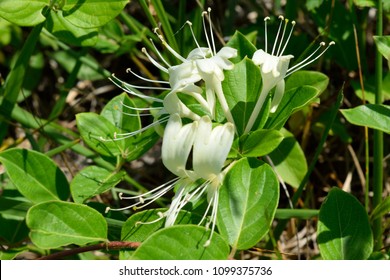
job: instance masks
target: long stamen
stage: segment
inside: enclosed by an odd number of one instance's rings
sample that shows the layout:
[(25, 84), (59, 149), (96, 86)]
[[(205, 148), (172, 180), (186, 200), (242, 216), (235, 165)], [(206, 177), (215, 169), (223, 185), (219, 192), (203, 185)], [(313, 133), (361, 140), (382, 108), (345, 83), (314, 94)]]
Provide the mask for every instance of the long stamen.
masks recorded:
[(127, 200), (138, 199), (142, 197), (147, 196), (150, 194), (152, 194), (160, 190), (161, 189), (165, 188), (166, 186), (171, 185), (180, 179), (181, 178), (175, 178), (171, 180), (151, 190), (147, 192), (136, 196), (126, 197), (121, 196), (120, 198), (123, 200)]
[(115, 84), (118, 87), (124, 91), (130, 93), (130, 94), (138, 97), (145, 100), (149, 100), (162, 103), (163, 101), (163, 100), (153, 97), (145, 95), (141, 93), (136, 92), (130, 87), (132, 86), (116, 78), (114, 74), (112, 74), (112, 77), (109, 77), (109, 80)]
[(132, 110), (139, 111), (154, 110), (158, 109), (162, 109), (164, 107), (157, 107), (141, 108), (134, 107), (124, 104), (121, 100), (120, 104), (124, 107)]
[(216, 55), (216, 49), (214, 40), (213, 29), (211, 18), (211, 9), (209, 6), (208, 11), (209, 24), (210, 30), (210, 35), (212, 43), (213, 51), (214, 55)]
[[(111, 140), (117, 141), (125, 139), (136, 135), (145, 131), (150, 128), (154, 127), (161, 124), (169, 119), (169, 116), (166, 117), (140, 129), (139, 130), (127, 133), (114, 133), (114, 139), (107, 140), (101, 139), (103, 141), (113, 141)], [(122, 136), (120, 137), (117, 136)]]
[(157, 54), (162, 61), (169, 67), (171, 67), (171, 66), (164, 58), (160, 52), (155, 45), (152, 39), (150, 39), (151, 42)]
[(322, 47), (326, 45), (325, 44), (324, 42), (321, 42), (319, 47), (308, 57), (301, 62), (289, 69), (288, 69), (287, 73), (285, 77), (286, 77), (299, 70), (305, 67), (313, 62), (323, 55), (328, 49), (330, 46), (335, 44), (335, 42), (333, 41), (328, 44), (328, 45), (322, 52), (313, 59), (312, 58), (309, 62), (308, 60)]
[(142, 48), (142, 50), (141, 51), (146, 55), (150, 62), (152, 62), (152, 64), (162, 71), (166, 73), (168, 73), (168, 69), (163, 66), (160, 64), (150, 56), (146, 49), (147, 48)]
[(146, 78), (140, 75), (139, 75), (131, 70), (131, 68), (127, 68), (126, 71), (127, 73), (131, 73), (132, 74), (138, 78), (145, 81), (155, 83), (169, 84), (169, 82), (167, 81), (155, 80)]
[(284, 39), (286, 28), (288, 23), (288, 19), (285, 19), (285, 22), (282, 34), (279, 45), (276, 55), (276, 56), (280, 56), (280, 49), (282, 45)]
[(155, 28), (154, 31), (155, 33), (161, 41), (161, 42), (169, 51), (173, 55), (177, 58), (183, 62), (186, 62), (186, 59), (183, 57), (172, 48), (165, 40), (162, 35), (157, 32), (158, 28)]
[(265, 24), (265, 52), (267, 53), (268, 46), (267, 31), (267, 21), (270, 20), (270, 17), (266, 17), (264, 20)]
[(288, 37), (283, 48), (280, 53), (279, 56), (283, 55), (284, 52), (287, 46), (292, 34), (294, 27), (296, 23), (297, 22), (293, 21), (291, 22), (292, 26), (290, 30), (289, 36)]
[(207, 32), (206, 25), (204, 16), (208, 14), (207, 13), (205, 10), (203, 13), (202, 11), (202, 22), (205, 35), (206, 40), (208, 47), (210, 50), (211, 51), (212, 51), (211, 44), (210, 46), (210, 42)]
[(280, 21), (281, 19), (278, 30), (274, 43), (271, 55), (274, 55), (275, 48), (277, 43), (279, 40), (279, 36), (282, 24), (284, 20), (284, 17), (283, 16), (279, 16)]
[(185, 22), (188, 24), (190, 29), (191, 33), (196, 45), (201, 52), (204, 58), (206, 58), (206, 57), (199, 44), (196, 38), (192, 27), (192, 23), (189, 21)]
[(204, 247), (206, 247), (210, 245), (215, 228), (217, 215), (218, 202), (219, 198), (219, 192), (220, 191), (216, 190), (213, 196), (212, 201), (213, 207), (211, 215), (211, 221), (210, 221), (212, 225), (211, 230), (211, 232), (208, 240), (205, 242)]

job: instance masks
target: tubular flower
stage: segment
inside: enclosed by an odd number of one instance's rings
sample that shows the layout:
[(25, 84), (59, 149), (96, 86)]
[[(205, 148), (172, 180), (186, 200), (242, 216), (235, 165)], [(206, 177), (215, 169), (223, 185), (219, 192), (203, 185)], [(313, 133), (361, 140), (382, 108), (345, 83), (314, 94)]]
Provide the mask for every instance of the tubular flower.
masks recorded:
[[(232, 145), (234, 137), (234, 124), (228, 123), (212, 128), (212, 123), (209, 116), (204, 116), (200, 120), (183, 125), (180, 117), (177, 113), (170, 116), (164, 132), (162, 148), (162, 160), (167, 169), (178, 177), (168, 182), (145, 194), (131, 197), (125, 197), (121, 196), (122, 199), (135, 199), (139, 201), (127, 207), (113, 210), (121, 210), (131, 208), (139, 209), (145, 207), (177, 186), (176, 192), (169, 209), (165, 212), (159, 214), (161, 219), (166, 218), (165, 225), (167, 227), (174, 224), (179, 213), (188, 202), (198, 200), (205, 194), (207, 195), (208, 205), (203, 217), (199, 224), (203, 224), (211, 209), (210, 220), (206, 225), (208, 228), (211, 224), (211, 232), (210, 237), (205, 246), (209, 245), (215, 227), (217, 212), (219, 189), (227, 172), (231, 168), (232, 164), (225, 167), (227, 157)], [(191, 150), (193, 155), (192, 160), (192, 170), (187, 170), (186, 167)]]
[(256, 120), (266, 98), (272, 89), (275, 88), (270, 111), (271, 113), (275, 112), (283, 96), (285, 88), (285, 78), (295, 72), (303, 68), (320, 57), (334, 42), (332, 42), (319, 54), (315, 58), (311, 58), (326, 44), (322, 41), (319, 47), (311, 54), (302, 61), (290, 68), (289, 67), (290, 60), (293, 58), (293, 55), (283, 55), (292, 34), (295, 25), (295, 21), (290, 22), (292, 26), (286, 40), (284, 38), (286, 34), (287, 25), (289, 21), (282, 16), (279, 16), (280, 22), (279, 28), (275, 39), (271, 53), (268, 53), (267, 44), (267, 21), (271, 18), (267, 17), (264, 19), (265, 25), (265, 50), (260, 49), (255, 52), (252, 58), (252, 61), (259, 66), (262, 78), (262, 88), (258, 100), (250, 117), (244, 132), (246, 133), (251, 130)]
[[(159, 115), (166, 114), (178, 114), (183, 118), (188, 118), (194, 120), (199, 120), (200, 116), (191, 111), (178, 97), (179, 94), (184, 94), (192, 96), (209, 114), (213, 119), (215, 115), (216, 96), (221, 104), (227, 120), (233, 123), (233, 119), (222, 91), (221, 83), (224, 79), (223, 70), (231, 70), (235, 65), (228, 60), (238, 55), (236, 49), (228, 47), (224, 47), (217, 52), (214, 41), (213, 32), (209, 8), (208, 12), (202, 13), (204, 32), (208, 47), (201, 47), (195, 37), (192, 27), (192, 23), (188, 21), (187, 23), (191, 31), (196, 47), (190, 52), (186, 58), (182, 56), (172, 48), (158, 32), (158, 27), (154, 30), (164, 47), (181, 62), (177, 65), (170, 65), (151, 40), (155, 52), (162, 63), (161, 64), (151, 56), (144, 47), (142, 51), (152, 64), (170, 77), (168, 81), (164, 81), (148, 79), (136, 74), (129, 69), (128, 71), (137, 77), (147, 82), (150, 82), (165, 86), (137, 86), (122, 81), (113, 76), (110, 79), (119, 87), (130, 94), (144, 99), (148, 101), (156, 102), (163, 105), (157, 108), (144, 108), (147, 109), (159, 109)], [(139, 92), (139, 89), (170, 91), (163, 99), (150, 97)], [(202, 89), (195, 84), (203, 80), (206, 88), (206, 97), (202, 97)], [(210, 27), (210, 34), (208, 34), (204, 17), (207, 13), (209, 17)]]

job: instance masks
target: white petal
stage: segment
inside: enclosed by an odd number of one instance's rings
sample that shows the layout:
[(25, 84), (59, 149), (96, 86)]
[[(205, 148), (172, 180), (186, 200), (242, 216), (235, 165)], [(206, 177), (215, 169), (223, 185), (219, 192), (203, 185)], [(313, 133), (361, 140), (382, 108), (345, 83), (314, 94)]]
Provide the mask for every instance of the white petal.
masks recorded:
[(162, 149), (162, 161), (166, 168), (176, 175), (180, 177), (188, 177), (185, 169), (189, 154), (192, 148), (195, 137), (195, 133), (197, 129), (197, 122), (190, 123), (183, 126), (180, 116), (177, 114), (173, 114), (170, 118), (165, 129), (163, 138)]
[(224, 47), (220, 49), (220, 50), (217, 54), (217, 56), (227, 59), (233, 58), (237, 56), (237, 52), (238, 53), (236, 49), (231, 47)]
[(169, 82), (173, 91), (178, 91), (187, 86), (195, 83), (201, 80), (201, 77), (198, 72), (196, 66), (193, 62), (186, 62), (179, 65), (173, 66), (168, 69), (169, 77)]
[(211, 51), (210, 49), (205, 47), (200, 47), (202, 48), (196, 48), (189, 53), (187, 57), (188, 60), (193, 60), (202, 59), (211, 55)]
[(168, 93), (166, 97), (164, 98), (163, 103), (165, 111), (169, 114), (178, 114), (181, 116), (179, 117), (184, 117), (189, 118), (193, 120), (197, 120), (201, 118), (200, 117), (189, 109), (178, 97), (176, 92), (170, 91), (172, 92)]
[(222, 169), (232, 145), (234, 136), (234, 125), (230, 123), (218, 126), (212, 129), (212, 124), (210, 119), (208, 116), (204, 116), (200, 121), (194, 142), (193, 155), (193, 167), (195, 174), (196, 174), (206, 180), (211, 180), (218, 176)]
[(285, 82), (283, 79), (276, 84), (274, 95), (271, 103), (271, 107), (270, 112), (273, 113), (275, 112), (279, 104), (283, 97), (285, 88)]

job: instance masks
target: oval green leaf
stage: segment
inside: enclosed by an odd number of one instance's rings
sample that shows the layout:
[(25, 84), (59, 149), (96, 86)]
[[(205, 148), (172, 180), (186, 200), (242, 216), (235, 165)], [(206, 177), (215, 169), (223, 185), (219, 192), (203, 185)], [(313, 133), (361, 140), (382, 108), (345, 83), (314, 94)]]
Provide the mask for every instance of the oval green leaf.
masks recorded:
[(95, 45), (98, 39), (98, 29), (96, 28), (83, 29), (76, 26), (70, 23), (63, 17), (63, 13), (61, 10), (57, 11), (51, 10), (46, 22), (45, 21), (45, 26), (49, 32), (50, 32), (59, 39), (64, 42), (76, 46), (91, 46)]
[(210, 245), (206, 247), (203, 246), (210, 236), (210, 231), (202, 227), (194, 225), (178, 225), (166, 228), (165, 228), (156, 232), (143, 242), (133, 255), (131, 259), (146, 260), (227, 260), (229, 253), (229, 247), (222, 237), (216, 233), (214, 233)]
[[(242, 135), (254, 108), (260, 92), (262, 83), (261, 77), (260, 68), (253, 63), (251, 59), (246, 58), (235, 65), (234, 69), (225, 72), (225, 78), (222, 83), (223, 91), (235, 122), (238, 135)], [(258, 127), (260, 120), (255, 122), (255, 127)], [(268, 114), (259, 114), (259, 116), (263, 116)]]
[(68, 202), (54, 201), (41, 203), (31, 207), (27, 215), (27, 226), (31, 229), (30, 236), (33, 243), (37, 246), (44, 249), (55, 248), (71, 244), (82, 245), (93, 242), (106, 241), (107, 237), (107, 222), (101, 214), (95, 210), (87, 206)]
[(319, 93), (322, 93), (327, 87), (329, 83), (329, 78), (325, 74), (315, 71), (301, 70), (291, 74), (291, 75), (286, 81), (285, 90), (287, 91), (293, 89), (295, 89), (302, 86), (310, 86), (314, 87), (318, 89)]
[(43, 22), (45, 18), (42, 13), (43, 8), (49, 4), (49, 1), (45, 0), (33, 0), (35, 1), (27, 0), (0, 0), (0, 16), (13, 23), (17, 25), (24, 26), (33, 26)]
[(237, 162), (227, 174), (221, 187), (219, 199), (217, 224), (220, 233), (229, 243), (233, 247), (239, 249), (247, 249), (255, 245), (269, 230), (275, 214), (278, 203), (279, 195), (279, 183), (271, 167), (263, 162), (253, 159), (244, 158)]
[(248, 157), (260, 157), (268, 154), (272, 152), (276, 148), (277, 148), (282, 141), (284, 137), (282, 133), (276, 130), (269, 130), (261, 129), (253, 132), (248, 135), (245, 139), (242, 146), (241, 155)]
[(73, 179), (70, 185), (70, 187), (73, 199), (76, 203), (84, 203), (88, 199), (104, 192), (110, 189), (122, 181), (126, 173), (125, 171), (113, 172), (97, 166), (89, 166), (80, 171)]
[(115, 157), (121, 155), (121, 151), (120, 140), (115, 140), (114, 137), (116, 130), (115, 126), (111, 123), (104, 117), (92, 112), (85, 113), (80, 113), (76, 115), (76, 122), (82, 138), (85, 143), (90, 147), (103, 156), (110, 157)]
[(62, 8), (65, 19), (75, 26), (82, 28), (94, 28), (99, 27), (107, 23), (111, 20), (115, 18), (124, 8), (128, 2), (128, 0), (121, 0), (99, 1), (94, 1), (88, 0), (84, 1), (74, 0), (67, 0)]
[(69, 185), (65, 176), (59, 167), (47, 156), (36, 151), (16, 148), (13, 148), (0, 153), (0, 160), (6, 168), (6, 171), (11, 180), (21, 194), (33, 202), (36, 203), (52, 200), (66, 200), (69, 195)]
[[(163, 213), (169, 209), (154, 209), (138, 212), (132, 215), (125, 223), (122, 228), (121, 237), (121, 241), (141, 242), (145, 241), (150, 235), (159, 230), (164, 228), (165, 220), (160, 217), (158, 213)], [(176, 220), (174, 224), (196, 224), (200, 222), (200, 217), (189, 212), (185, 211), (180, 211)], [(121, 251), (120, 258), (123, 259), (131, 259), (131, 251)]]
[(329, 193), (326, 199), (320, 208), (317, 234), (320, 251), (323, 259), (332, 260), (364, 260), (368, 258), (373, 251), (373, 237), (367, 213), (364, 208), (355, 197), (337, 188), (333, 188)]
[(298, 188), (306, 174), (308, 169), (306, 158), (304, 152), (292, 133), (284, 129), (280, 131), (283, 134), (284, 138), (277, 148), (272, 151), (269, 155), (270, 160), (271, 159), (277, 173), (283, 180), (285, 182), (295, 188)]
[(295, 87), (285, 92), (283, 97), (275, 113), (271, 114), (266, 123), (264, 128), (271, 129), (281, 129), (292, 114), (307, 105), (311, 102), (321, 93), (319, 89), (314, 86), (305, 85), (303, 86)]
[(355, 125), (362, 126), (366, 126), (373, 129), (377, 129), (389, 134), (390, 134), (390, 106), (386, 105), (367, 104), (363, 105), (350, 109), (340, 110), (341, 112), (348, 121), (349, 122)]

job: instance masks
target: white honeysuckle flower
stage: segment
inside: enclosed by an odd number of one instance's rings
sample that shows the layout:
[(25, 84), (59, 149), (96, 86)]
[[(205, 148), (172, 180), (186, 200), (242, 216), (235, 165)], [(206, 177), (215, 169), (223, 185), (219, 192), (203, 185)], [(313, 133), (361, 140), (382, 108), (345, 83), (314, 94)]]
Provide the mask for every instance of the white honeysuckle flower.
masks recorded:
[[(209, 238), (203, 246), (209, 246), (215, 229), (218, 205), (219, 194), (219, 190), (228, 171), (233, 166), (234, 162), (225, 167), (228, 154), (232, 146), (235, 130), (234, 125), (230, 123), (215, 126), (214, 128), (209, 116), (203, 116), (200, 120), (183, 125), (181, 118), (177, 113), (170, 116), (164, 132), (162, 147), (162, 161), (166, 168), (178, 177), (168, 182), (145, 194), (131, 197), (124, 197), (120, 195), (120, 199), (135, 199), (138, 201), (129, 206), (118, 209), (113, 209), (107, 208), (107, 210), (122, 210), (131, 208), (140, 209), (150, 204), (176, 187), (175, 195), (168, 210), (159, 214), (159, 218), (149, 223), (155, 222), (165, 218), (165, 228), (174, 225), (178, 215), (185, 205), (189, 202), (197, 202), (202, 196), (207, 195), (208, 205), (199, 225), (203, 224), (206, 220), (210, 212), (210, 218), (206, 224), (206, 228), (211, 228), (211, 232)], [(186, 167), (192, 150), (192, 170), (187, 170)]]
[[(223, 93), (221, 83), (224, 79), (224, 70), (230, 70), (235, 66), (229, 59), (237, 56), (237, 50), (230, 47), (223, 47), (217, 53), (214, 41), (213, 30), (210, 14), (211, 8), (206, 12), (202, 13), (202, 17), (205, 37), (207, 42), (207, 47), (201, 47), (195, 37), (192, 27), (192, 23), (188, 21), (187, 23), (190, 28), (196, 47), (190, 52), (186, 58), (182, 56), (170, 46), (159, 32), (158, 27), (154, 30), (164, 47), (175, 57), (181, 62), (177, 65), (170, 65), (151, 40), (155, 53), (162, 63), (160, 64), (144, 47), (142, 51), (151, 63), (161, 71), (167, 73), (169, 77), (169, 81), (164, 81), (148, 79), (141, 76), (128, 69), (129, 72), (144, 81), (153, 83), (159, 86), (140, 86), (127, 83), (117, 79), (114, 75), (110, 78), (117, 86), (130, 94), (141, 98), (147, 101), (159, 103), (162, 105), (156, 108), (140, 108), (137, 110), (160, 110), (156, 115), (173, 114), (178, 114), (183, 118), (189, 118), (193, 120), (197, 120), (201, 117), (192, 111), (180, 100), (179, 95), (184, 94), (188, 95), (194, 98), (196, 102), (204, 108), (213, 120), (215, 116), (216, 104), (217, 97), (228, 122), (233, 123), (233, 118)], [(143, 89), (169, 91), (169, 93), (162, 99), (148, 96), (140, 92), (138, 92)], [(202, 89), (196, 83), (204, 80), (206, 91), (206, 96), (202, 96)], [(205, 15), (208, 15), (208, 19), (210, 24), (208, 33), (205, 21)]]
[[(295, 21), (290, 22), (292, 26), (286, 40), (284, 40), (287, 26), (289, 20), (284, 18), (283, 16), (279, 16), (280, 22), (279, 27), (273, 46), (271, 53), (268, 53), (267, 44), (267, 21), (271, 18), (267, 17), (264, 19), (265, 25), (265, 50), (260, 49), (255, 52), (252, 58), (253, 63), (260, 67), (260, 69), (262, 80), (262, 89), (253, 111), (249, 119), (246, 127), (244, 133), (248, 133), (252, 128), (256, 120), (266, 98), (272, 89), (275, 88), (274, 94), (272, 99), (270, 113), (275, 112), (283, 96), (285, 88), (285, 78), (295, 72), (301, 69), (319, 58), (335, 42), (330, 42), (324, 50), (314, 58), (311, 58), (326, 44), (322, 41), (319, 47), (314, 52), (299, 63), (290, 68), (289, 67), (290, 60), (295, 56), (291, 55), (283, 55), (290, 39), (295, 25)], [(284, 21), (283, 31), (281, 32), (283, 24)]]
[(198, 132), (198, 122), (194, 122), (187, 124), (183, 126), (181, 118), (178, 114), (174, 114), (170, 116), (164, 132), (162, 147), (162, 159), (163, 163), (167, 169), (177, 176), (182, 178), (189, 177), (189, 171), (186, 170), (186, 164), (188, 160), (189, 155), (192, 149), (195, 137)]
[(233, 142), (235, 130), (233, 124), (228, 122), (223, 125), (218, 125), (213, 129), (211, 120), (208, 116), (204, 116), (199, 121), (198, 129), (194, 139), (193, 156), (193, 170), (196, 175), (215, 184), (219, 184), (221, 180), (217, 177), (221, 174), (222, 169), (224, 165)]

